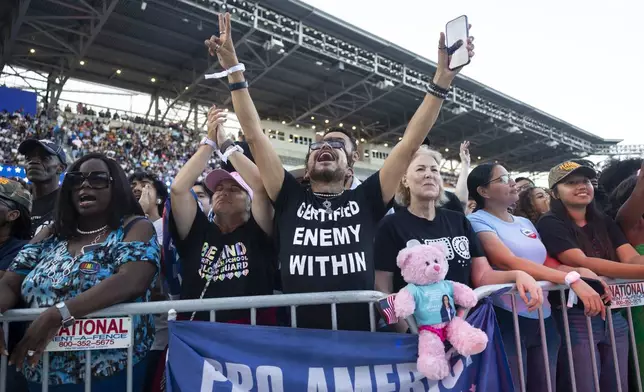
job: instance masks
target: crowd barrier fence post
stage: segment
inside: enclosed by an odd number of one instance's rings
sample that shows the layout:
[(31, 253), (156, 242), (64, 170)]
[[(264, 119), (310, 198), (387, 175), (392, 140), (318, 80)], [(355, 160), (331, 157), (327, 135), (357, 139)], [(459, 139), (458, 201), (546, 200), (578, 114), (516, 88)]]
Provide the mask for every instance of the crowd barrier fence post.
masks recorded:
[[(87, 318), (108, 317), (119, 317), (166, 313), (208, 311), (210, 322), (216, 321), (216, 312), (222, 310), (250, 309), (251, 325), (257, 325), (257, 309), (276, 307), (290, 308), (291, 318), (290, 327), (297, 328), (297, 306), (329, 305), (331, 309), (331, 323), (334, 330), (338, 328), (337, 311), (337, 304), (364, 303), (369, 305), (370, 331), (376, 331), (377, 321), (375, 305), (386, 294), (376, 291), (344, 291), (336, 292), (270, 295), (262, 296), (218, 298), (195, 300), (165, 301), (142, 303), (133, 303), (116, 305), (88, 315)], [(510, 285), (493, 285), (476, 288), (475, 292), (479, 301), (501, 289), (510, 289), (501, 295), (511, 295), (514, 329), (521, 390), (525, 391), (526, 383), (521, 352), (521, 336), (519, 328), (519, 316), (517, 311), (516, 286)], [(9, 327), (11, 322), (22, 321), (32, 321), (46, 309), (17, 309), (8, 311), (0, 316), (6, 343), (9, 341)], [(568, 358), (572, 390), (577, 391), (568, 312), (567, 306), (562, 306), (564, 340)], [(554, 390), (551, 379), (543, 309), (539, 308), (538, 313), (543, 356), (549, 392)], [(635, 365), (638, 391), (642, 392), (642, 381), (639, 376), (639, 364), (631, 309), (627, 306), (626, 311), (632, 356)], [(616, 341), (612, 314), (609, 306), (607, 316), (607, 323), (615, 367), (616, 379), (620, 381), (620, 371), (628, 371), (618, 367)], [(586, 317), (591, 353), (592, 375), (595, 388), (599, 391), (599, 377), (594, 347), (594, 339), (590, 317)], [(92, 366), (91, 359), (92, 350), (83, 350), (85, 354), (84, 383), (85, 391), (91, 392)], [(127, 349), (127, 392), (133, 392), (133, 341)], [(0, 392), (6, 392), (7, 382), (8, 358), (3, 355), (0, 359)], [(42, 391), (48, 391), (50, 353), (46, 351), (43, 355)], [(559, 291), (562, 303), (566, 304), (564, 291), (567, 287), (545, 282), (538, 282), (544, 291)], [(412, 333), (418, 333), (417, 326), (412, 316), (406, 320)], [(623, 280), (608, 280), (609, 284), (613, 283), (636, 282)], [(627, 390), (629, 386), (620, 385), (618, 381), (617, 391)], [(468, 316), (465, 310), (463, 317)]]

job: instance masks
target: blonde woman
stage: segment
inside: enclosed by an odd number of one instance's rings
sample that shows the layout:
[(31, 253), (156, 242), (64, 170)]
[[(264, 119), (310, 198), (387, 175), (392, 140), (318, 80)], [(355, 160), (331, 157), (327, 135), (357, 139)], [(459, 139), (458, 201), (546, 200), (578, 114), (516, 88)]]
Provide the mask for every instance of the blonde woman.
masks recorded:
[[(444, 245), (450, 268), (446, 279), (465, 284), (471, 287), (505, 283), (516, 283), (519, 291), (528, 308), (537, 309), (543, 303), (543, 293), (535, 280), (523, 271), (500, 271), (492, 269), (483, 251), (469, 222), (463, 214), (438, 207), (446, 200), (439, 168), (442, 158), (439, 153), (423, 145), (415, 153), (400, 184), (395, 200), (405, 207), (394, 214), (386, 216), (380, 223), (374, 240), (375, 274), (375, 286), (377, 290), (387, 293), (397, 292), (406, 285), (396, 264), (396, 256), (401, 249), (405, 248), (408, 241), (417, 240), (423, 243), (439, 243)], [(397, 329), (405, 330), (406, 326), (400, 323)], [(527, 291), (531, 295), (529, 300), (526, 295)]]

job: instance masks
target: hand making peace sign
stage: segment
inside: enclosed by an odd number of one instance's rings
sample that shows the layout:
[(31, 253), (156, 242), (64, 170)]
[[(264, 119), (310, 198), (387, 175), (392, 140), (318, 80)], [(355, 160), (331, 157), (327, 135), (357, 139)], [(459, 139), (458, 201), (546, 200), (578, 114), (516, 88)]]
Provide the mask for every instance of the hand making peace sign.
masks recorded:
[(228, 13), (218, 15), (219, 21), (219, 37), (212, 35), (210, 39), (203, 41), (208, 48), (208, 49), (211, 56), (217, 55), (219, 62), (223, 68), (228, 69), (238, 64), (239, 62), (236, 55), (235, 48), (233, 44), (232, 38), (231, 17), (229, 13)]

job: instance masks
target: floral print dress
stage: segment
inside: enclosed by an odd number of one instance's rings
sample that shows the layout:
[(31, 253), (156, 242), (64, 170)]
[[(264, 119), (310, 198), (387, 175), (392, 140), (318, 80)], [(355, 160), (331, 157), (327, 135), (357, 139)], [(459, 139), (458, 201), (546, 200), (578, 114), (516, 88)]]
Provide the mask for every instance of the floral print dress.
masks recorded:
[[(9, 270), (25, 276), (21, 289), (22, 298), (29, 307), (34, 308), (50, 307), (62, 301), (70, 299), (91, 288), (118, 272), (119, 267), (130, 262), (152, 262), (159, 270), (160, 250), (155, 236), (148, 242), (123, 242), (124, 230), (122, 226), (110, 233), (103, 243), (85, 249), (85, 253), (74, 259), (68, 251), (66, 242), (53, 237), (39, 243), (27, 245), (19, 252)], [(84, 379), (85, 351), (50, 352), (49, 385), (72, 384), (82, 383)], [(114, 349), (112, 350), (93, 350), (91, 357), (92, 377), (108, 377), (127, 368), (127, 349)], [(133, 365), (144, 359), (154, 340), (154, 324), (152, 315), (133, 316), (132, 327), (134, 336), (133, 349)], [(41, 383), (42, 361), (35, 367), (23, 366), (23, 373), (29, 381)], [(151, 293), (150, 286), (143, 297), (136, 298), (135, 302), (149, 302)]]

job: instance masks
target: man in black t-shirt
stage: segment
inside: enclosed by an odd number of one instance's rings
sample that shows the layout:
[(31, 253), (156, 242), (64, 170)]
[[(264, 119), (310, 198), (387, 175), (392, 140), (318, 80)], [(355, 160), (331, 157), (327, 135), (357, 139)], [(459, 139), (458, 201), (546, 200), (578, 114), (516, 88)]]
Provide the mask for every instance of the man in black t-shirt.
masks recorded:
[[(171, 201), (170, 232), (175, 242), (180, 259), (182, 280), (181, 299), (217, 298), (256, 295), (269, 295), (273, 293), (275, 253), (271, 239), (273, 209), (264, 189), (255, 165), (225, 137), (223, 129), (218, 127), (226, 118), (224, 111), (212, 109), (208, 117), (208, 136), (202, 140), (197, 151), (181, 169), (171, 186)], [(213, 193), (212, 202), (213, 222), (209, 221), (206, 212), (202, 212), (190, 190), (215, 152), (224, 153), (229, 146), (233, 146), (226, 157), (239, 172), (230, 173), (221, 169), (210, 171), (203, 184)], [(216, 312), (216, 320), (221, 322), (250, 323), (250, 310), (227, 310)], [(275, 324), (275, 310), (258, 310), (257, 319), (258, 324)], [(201, 312), (186, 317), (202, 320), (209, 320), (209, 312)]]
[(18, 149), (19, 153), (24, 155), (26, 159), (25, 169), (27, 177), (33, 184), (32, 190), (33, 204), (31, 216), (32, 222), (32, 235), (36, 235), (42, 228), (48, 226), (53, 223), (53, 210), (58, 195), (60, 175), (62, 174), (67, 166), (67, 157), (62, 147), (49, 140), (27, 139), (21, 143)]
[[(248, 90), (232, 41), (230, 15), (226, 14), (219, 17), (220, 37), (213, 36), (205, 42), (212, 56), (216, 54), (223, 68), (234, 71), (228, 73), (233, 106), (260, 173), (263, 184), (275, 208), (276, 239), (284, 293), (323, 292), (349, 290), (371, 290), (374, 286), (373, 241), (377, 224), (389, 208), (400, 181), (414, 153), (420, 146), (435, 122), (452, 81), (458, 71), (451, 71), (448, 66), (449, 57), (443, 36), (440, 43), (438, 68), (420, 107), (410, 121), (402, 139), (395, 146), (379, 171), (369, 177), (355, 189), (345, 189), (345, 185), (354, 173), (351, 168), (352, 148), (341, 135), (328, 134), (320, 141), (311, 144), (306, 158), (306, 177), (310, 183), (310, 188), (303, 188), (292, 175), (285, 170), (267, 135), (263, 131), (257, 112)], [(369, 330), (367, 306), (338, 305), (337, 310), (337, 325), (339, 329)], [(326, 328), (332, 327), (330, 306), (318, 307), (297, 307), (297, 327)], [(471, 51), (471, 43), (466, 43)]]

